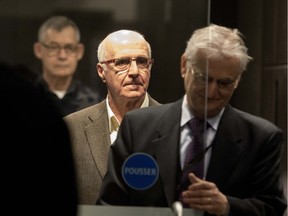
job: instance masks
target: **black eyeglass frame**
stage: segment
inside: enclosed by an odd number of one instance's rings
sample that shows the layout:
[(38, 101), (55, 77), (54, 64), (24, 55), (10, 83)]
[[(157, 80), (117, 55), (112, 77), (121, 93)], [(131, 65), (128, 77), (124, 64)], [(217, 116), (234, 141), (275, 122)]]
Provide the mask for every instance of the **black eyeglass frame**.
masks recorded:
[(66, 54), (73, 55), (71, 54), (76, 54), (78, 50), (79, 46), (78, 42), (77, 44), (67, 44), (63, 46), (61, 46), (58, 44), (51, 44), (51, 45), (41, 42), (41, 44), (43, 47), (47, 49), (49, 57), (50, 56), (54, 56), (58, 55), (62, 48), (63, 49), (64, 49), (66, 53)]

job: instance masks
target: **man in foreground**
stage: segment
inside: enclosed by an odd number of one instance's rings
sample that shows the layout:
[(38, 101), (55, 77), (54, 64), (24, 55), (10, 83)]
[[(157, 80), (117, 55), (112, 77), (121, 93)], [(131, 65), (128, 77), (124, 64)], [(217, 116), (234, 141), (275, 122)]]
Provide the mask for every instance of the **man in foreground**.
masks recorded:
[[(120, 127), (117, 139), (111, 147), (108, 164), (107, 173), (103, 181), (98, 204), (146, 206), (171, 207), (175, 201), (180, 201), (184, 207), (192, 208), (194, 215), (240, 216), (249, 215), (261, 216), (265, 215), (274, 216), (283, 215), (286, 205), (280, 180), (280, 164), (284, 141), (283, 133), (278, 127), (266, 120), (241, 111), (229, 105), (229, 101), (238, 85), (248, 63), (252, 59), (247, 53), (247, 49), (238, 30), (211, 24), (207, 27), (196, 30), (188, 42), (186, 49), (181, 58), (181, 74), (186, 92), (182, 99), (173, 103), (131, 111), (124, 118)], [(197, 151), (192, 148), (204, 144), (201, 150), (186, 163), (186, 156)], [(200, 123), (195, 128), (194, 120)]]

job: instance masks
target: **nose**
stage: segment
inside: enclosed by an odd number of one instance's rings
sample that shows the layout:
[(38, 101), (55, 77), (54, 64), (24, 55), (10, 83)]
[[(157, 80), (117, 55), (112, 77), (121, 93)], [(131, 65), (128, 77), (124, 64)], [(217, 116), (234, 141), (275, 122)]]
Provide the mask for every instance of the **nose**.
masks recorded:
[(218, 93), (218, 86), (217, 82), (214, 81), (210, 82), (208, 80), (207, 93), (208, 97), (213, 96), (217, 91)]
[(67, 56), (67, 53), (65, 49), (66, 48), (61, 47), (58, 52), (58, 56), (64, 58), (68, 57)]
[(139, 74), (139, 69), (137, 64), (135, 60), (133, 60), (132, 59), (131, 64), (128, 70), (128, 74), (131, 76), (138, 76)]

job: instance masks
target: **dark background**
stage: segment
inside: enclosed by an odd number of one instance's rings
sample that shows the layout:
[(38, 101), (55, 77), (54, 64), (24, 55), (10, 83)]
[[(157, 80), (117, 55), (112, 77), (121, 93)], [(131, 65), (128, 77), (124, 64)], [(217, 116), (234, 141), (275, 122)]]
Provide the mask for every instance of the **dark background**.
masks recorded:
[[(206, 26), (209, 22), (239, 29), (244, 34), (249, 53), (254, 59), (249, 65), (237, 90), (232, 98), (231, 102), (235, 107), (270, 120), (283, 129), (287, 138), (287, 0), (153, 0), (21, 0), (0, 0), (0, 61), (4, 61), (10, 64), (23, 66), (39, 75), (41, 68), (41, 63), (34, 57), (32, 47), (37, 38), (37, 32), (41, 23), (51, 15), (60, 14), (66, 15), (73, 19), (79, 26), (82, 34), (82, 41), (86, 48), (84, 57), (79, 64), (77, 77), (105, 97), (106, 93), (105, 87), (99, 79), (95, 68), (97, 61), (96, 51), (99, 43), (109, 32), (123, 28), (136, 30), (142, 33), (150, 43), (152, 48), (152, 55), (155, 60), (152, 70), (152, 75), (148, 92), (157, 100), (162, 103), (174, 101), (182, 97), (184, 92), (182, 80), (180, 73), (180, 58), (184, 50), (187, 41), (196, 28)], [(284, 153), (283, 168), (283, 179), (287, 185), (287, 149)]]

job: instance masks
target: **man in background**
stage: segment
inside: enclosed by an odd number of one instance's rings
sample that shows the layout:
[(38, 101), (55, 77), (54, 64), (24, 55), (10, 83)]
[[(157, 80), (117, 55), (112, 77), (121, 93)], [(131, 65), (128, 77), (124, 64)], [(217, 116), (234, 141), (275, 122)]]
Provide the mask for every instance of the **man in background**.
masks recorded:
[(124, 115), (129, 111), (143, 107), (159, 105), (147, 92), (148, 87), (151, 74), (151, 70), (153, 62), (150, 45), (141, 34), (135, 31), (127, 30), (119, 30), (108, 35), (100, 44), (98, 48), (98, 61), (97, 68), (98, 74), (107, 87), (107, 95), (106, 99), (99, 103), (69, 115), (64, 118), (70, 131), (76, 168), (79, 199), (79, 204), (87, 204), (94, 205), (97, 199), (103, 178), (106, 172), (108, 153), (111, 145), (114, 141), (117, 135), (118, 129)]
[(78, 27), (74, 21), (64, 16), (53, 16), (44, 22), (41, 26), (38, 32), (38, 40), (34, 45), (34, 53), (37, 58), (41, 60), (42, 64), (42, 74), (36, 85), (39, 88), (45, 91), (52, 100), (54, 100), (57, 105), (64, 116), (96, 103), (100, 100), (99, 95), (81, 82), (75, 79), (74, 76), (76, 72), (78, 63), (82, 58), (84, 53), (84, 46), (80, 41), (80, 32)]

